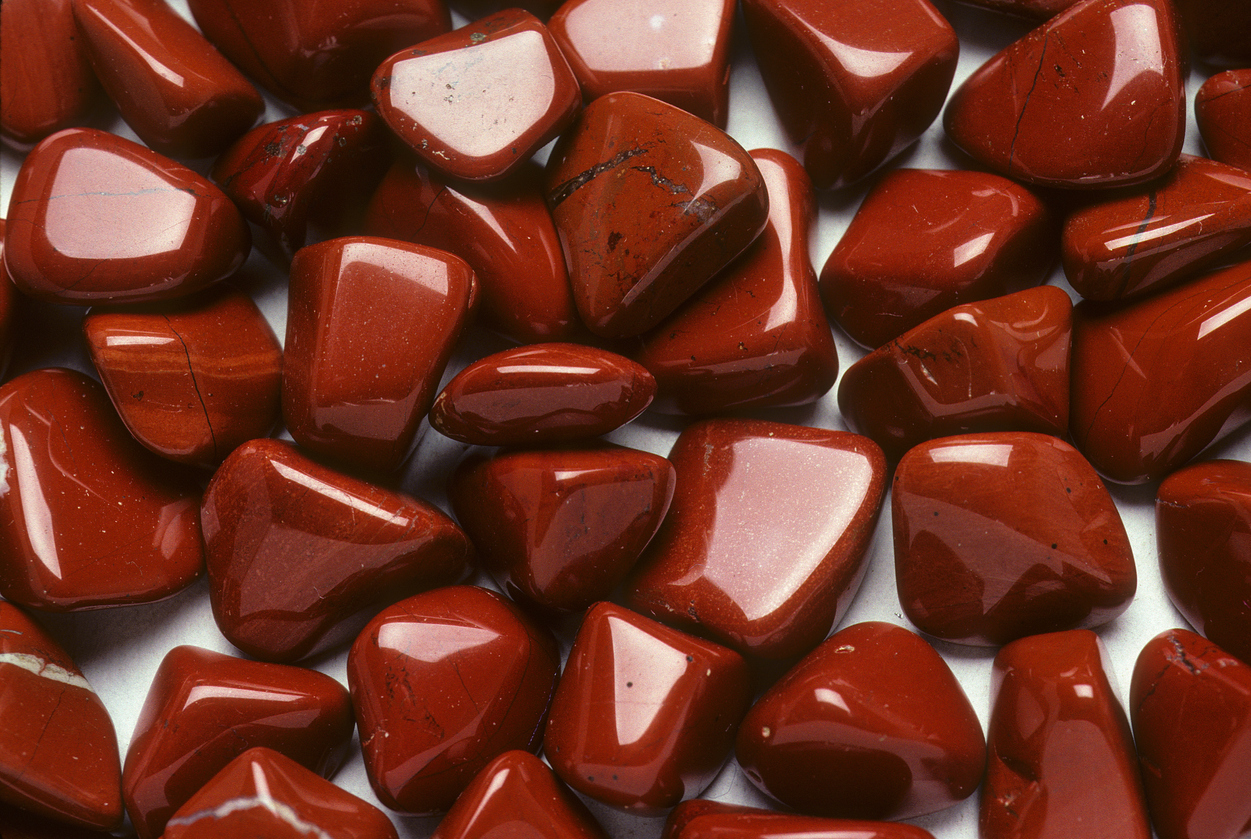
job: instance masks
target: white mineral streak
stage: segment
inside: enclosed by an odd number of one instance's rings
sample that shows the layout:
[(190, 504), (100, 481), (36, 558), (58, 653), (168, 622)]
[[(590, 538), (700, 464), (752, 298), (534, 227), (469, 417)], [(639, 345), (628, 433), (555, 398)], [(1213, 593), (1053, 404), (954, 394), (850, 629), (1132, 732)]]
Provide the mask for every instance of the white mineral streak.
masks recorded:
[(88, 691), (94, 692), (89, 683), (83, 676), (69, 671), (57, 664), (46, 662), (38, 657), (27, 653), (6, 652), (0, 652), (0, 664), (11, 664), (42, 677), (57, 682), (81, 688)]
[(191, 824), (206, 819), (218, 820), (237, 812), (255, 809), (263, 809), (294, 829), (315, 839), (335, 839), (316, 825), (303, 821), (289, 805), (275, 800), (271, 796), (263, 771), (259, 766), (253, 766), (253, 777), (257, 787), (257, 796), (232, 798), (210, 810), (204, 810), (169, 820), (166, 828)]

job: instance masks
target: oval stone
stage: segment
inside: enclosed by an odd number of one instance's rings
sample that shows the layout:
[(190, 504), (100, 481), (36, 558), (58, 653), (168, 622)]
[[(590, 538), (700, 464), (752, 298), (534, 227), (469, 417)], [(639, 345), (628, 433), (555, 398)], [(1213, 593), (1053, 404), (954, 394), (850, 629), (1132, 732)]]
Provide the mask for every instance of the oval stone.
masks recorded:
[(1195, 112), (1197, 124), (1209, 155), (1215, 159), (1241, 169), (1251, 171), (1251, 68), (1226, 71), (1213, 76), (1203, 83), (1195, 97)]

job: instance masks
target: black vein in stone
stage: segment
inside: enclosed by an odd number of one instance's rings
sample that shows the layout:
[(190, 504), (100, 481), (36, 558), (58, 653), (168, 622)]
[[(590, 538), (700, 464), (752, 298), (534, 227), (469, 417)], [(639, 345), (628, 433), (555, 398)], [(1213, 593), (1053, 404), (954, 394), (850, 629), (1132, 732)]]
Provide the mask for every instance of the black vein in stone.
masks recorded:
[(549, 195), (549, 204), (554, 208), (564, 201), (580, 188), (602, 174), (621, 165), (630, 159), (645, 153), (647, 149), (640, 147), (622, 151), (609, 160), (597, 164), (560, 184), (553, 189)]

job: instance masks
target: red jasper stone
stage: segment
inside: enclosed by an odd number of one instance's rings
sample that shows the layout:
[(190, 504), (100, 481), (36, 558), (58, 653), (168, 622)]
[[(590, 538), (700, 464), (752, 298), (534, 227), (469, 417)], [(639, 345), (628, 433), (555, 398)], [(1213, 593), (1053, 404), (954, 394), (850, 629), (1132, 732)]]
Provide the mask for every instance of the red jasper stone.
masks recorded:
[(540, 759), (526, 751), (514, 750), (502, 754), (484, 768), (459, 797), (432, 835), (432, 839), (481, 839), (492, 836), (524, 836), (533, 839), (607, 839), (607, 835), (584, 805), (553, 773)]
[[(355, 615), (427, 589), (456, 582), (466, 575), (471, 547), (464, 533), (440, 510), (417, 499), (365, 483), (316, 464), (282, 441), (263, 439), (238, 447), (215, 474), (204, 495), (202, 518), (212, 606), (217, 625), (231, 642), (252, 656), (266, 660), (291, 662), (331, 647), (348, 636), (338, 628)], [(354, 634), (361, 624), (345, 628)]]
[(838, 389), (839, 408), (849, 427), (881, 444), (889, 459), (896, 462), (910, 448), (925, 441), (949, 435), (998, 430), (1034, 431), (1062, 437), (1067, 432), (1069, 409), (1069, 361), (1072, 326), (1072, 305), (1066, 292), (1053, 286), (1040, 286), (999, 298), (958, 306), (932, 318), (862, 358), (846, 371)]
[(226, 837), (254, 836), (269, 839), (304, 839), (333, 836), (337, 839), (397, 839), (396, 829), (388, 817), (375, 806), (345, 791), (289, 758), (269, 748), (259, 747), (246, 751), (228, 764), (170, 818), (162, 839), (222, 839)]
[(897, 588), (904, 611), (917, 627), (931, 635), (958, 643), (995, 646), (1031, 634), (1102, 625), (1126, 610), (1137, 586), (1136, 570), (1128, 537), (1113, 499), (1081, 453), (1056, 437), (1026, 432), (998, 432), (944, 438), (913, 447), (899, 463), (891, 490)]
[(107, 829), (119, 827), (122, 819), (121, 773), (117, 739), (108, 711), (73, 661), (35, 622), (13, 605), (0, 600), (0, 723), (0, 800), (70, 824)]
[(1195, 97), (1196, 121), (1208, 153), (1212, 158), (1242, 169), (1251, 171), (1251, 68), (1222, 72), (1208, 79), (1200, 88)]
[(162, 0), (72, 0), (75, 16), (97, 76), (124, 119), (147, 146), (164, 155), (197, 159), (217, 154), (252, 126), (265, 107), (259, 92), (187, 21)]
[(445, 811), (483, 768), (500, 754), (514, 749), (537, 750), (561, 663), (555, 639), (508, 600), (488, 590), (471, 586), (451, 586), (416, 595), (381, 611), (363, 630), (348, 655), (347, 674), (360, 731), (362, 753), (371, 785), (385, 806), (404, 813), (427, 815)]
[(545, 753), (554, 770), (570, 787), (594, 799), (641, 815), (657, 815), (704, 790), (716, 776), (731, 748), (734, 732), (750, 702), (750, 677), (745, 661), (734, 651), (672, 629), (614, 604), (602, 602), (589, 609), (577, 633), (550, 713), (544, 741)]
[(14, 807), (0, 800), (0, 822), (5, 828), (4, 839), (114, 839), (116, 834), (91, 828), (79, 827), (26, 810)]
[(981, 780), (986, 758), (985, 741), (978, 719), (956, 678), (938, 653), (917, 635), (893, 624), (870, 622), (848, 626), (828, 638), (787, 673), (754, 704), (738, 731), (736, 758), (752, 782), (769, 795), (804, 814), (845, 818), (898, 819), (909, 818), (949, 807), (971, 795)]
[(14, 342), (16, 313), (19, 303), (19, 295), (9, 278), (3, 262), (4, 239), (7, 223), (4, 219), (0, 219), (0, 380), (2, 380), (9, 362)]
[[(769, 659), (797, 658), (815, 647), (843, 617), (863, 578), (865, 554), (874, 531), (886, 483), (886, 463), (881, 451), (870, 439), (846, 432), (797, 426), (759, 420), (715, 419), (691, 425), (679, 435), (669, 456), (677, 472), (677, 488), (670, 513), (627, 586), (627, 602), (636, 609), (691, 632), (707, 635), (750, 656)], [(796, 503), (795, 488), (803, 487), (804, 503)]]
[(412, 450), (420, 421), (429, 409), (455, 343), (468, 319), (472, 269), (458, 257), (432, 248), (376, 238), (360, 237), (337, 239), (304, 248), (296, 255), (291, 267), (282, 397), (283, 414), (293, 439), (314, 451), (370, 470), (389, 471), (398, 467)]
[(1097, 635), (1085, 629), (1026, 637), (1006, 645), (994, 660), (991, 719), (989, 724), (987, 777), (982, 788), (979, 835), (985, 839), (1069, 839), (1080, 836), (1098, 836), (1110, 839), (1148, 839), (1152, 837), (1129, 722), (1105, 673), (1104, 652)]
[(507, 9), (397, 53), (378, 66), (371, 83), (371, 95), (382, 119), (427, 165), (449, 177), (471, 181), (486, 181), (502, 178), (526, 162), (534, 152), (562, 132), (578, 112), (581, 100), (578, 83), (556, 43), (540, 20), (521, 9)]
[(1166, 591), (1174, 605), (1201, 634), (1246, 663), (1251, 664), (1251, 482), (1251, 464), (1229, 460), (1217, 460), (1193, 465), (1172, 474), (1158, 488), (1155, 508), (1157, 553)]
[(587, 327), (603, 337), (629, 337), (655, 326), (740, 253), (763, 231), (768, 216), (768, 196), (760, 172), (746, 151), (724, 132), (684, 111), (641, 94), (620, 91), (593, 101), (554, 147), (547, 166), (547, 197), (570, 271), (575, 303)]
[(1251, 67), (1251, 7), (1242, 0), (1174, 0), (1195, 57), (1205, 63), (1219, 66), (1238, 67)]
[(804, 165), (818, 189), (843, 187), (867, 177), (916, 141), (938, 115), (953, 78), (960, 47), (953, 28), (927, 0), (870, 0), (856, 3), (830, 3), (823, 0), (744, 0), (743, 11), (760, 71), (782, 126), (794, 144), (801, 146)]
[(662, 839), (798, 839), (933, 839), (933, 835), (919, 827), (903, 824), (841, 819), (831, 819), (778, 812), (708, 800), (691, 800), (678, 805), (667, 818)]
[(250, 249), (250, 232), (235, 206), (215, 185), (186, 167), (123, 138), (93, 129), (68, 129), (44, 140), (26, 157), (12, 187), (4, 260), (11, 279), (25, 294), (54, 303), (82, 305), (159, 300), (185, 296), (231, 275), (242, 265)]
[(267, 434), (278, 420), (283, 348), (255, 303), (245, 294), (229, 289), (183, 303), (90, 312), (83, 322), (83, 332), (93, 362), (120, 417), (136, 439), (152, 451), (174, 461), (212, 469), (240, 444)]
[(140, 839), (158, 838), (170, 817), (212, 778), (239, 755), (256, 746), (266, 746), (327, 777), (341, 762), (354, 726), (348, 693), (335, 679), (318, 672), (285, 665), (249, 661), (190, 646), (178, 646), (168, 652), (157, 671), (139, 715), (124, 764), (122, 784), (126, 807)]
[(1112, 481), (1127, 483), (1158, 481), (1243, 424), (1251, 413), (1251, 261), (1206, 275), (1132, 305), (1114, 309), (1081, 302), (1074, 310), (1070, 428), (1073, 440), (1099, 472)]
[(187, 0), (196, 22), (209, 40), (238, 67), (279, 98), (307, 111), (361, 104), (367, 99), (369, 78), (380, 63), (396, 51), (451, 29), (450, 15), (442, 0), (324, 0), (311, 6), (302, 0), (268, 0), (262, 4), (247, 0)]
[(652, 408), (666, 413), (715, 414), (735, 409), (800, 405), (816, 401), (832, 387), (838, 373), (838, 356), (821, 304), (809, 252), (809, 236), (815, 220), (815, 203), (810, 179), (794, 158), (783, 152), (762, 148), (751, 153), (765, 181), (770, 201), (769, 220), (763, 234), (725, 271), (643, 339), (642, 347), (634, 357), (658, 379), (658, 397)]
[(109, 403), (103, 388), (79, 372), (61, 369), (40, 369), (15, 378), (0, 388), (0, 594), (12, 602), (49, 611), (69, 611), (156, 601), (175, 594), (193, 581), (202, 569), (197, 486), (185, 476), (171, 471), (130, 437)]
[(1139, 655), (1131, 683), (1130, 712), (1152, 820), (1159, 839), (1237, 839), (1251, 832), (1251, 699), (1251, 667), (1200, 637), (1184, 629), (1173, 629), (1151, 639)]
[(981, 165), (1034, 185), (1069, 188), (1096, 188), (1144, 183), (1168, 171), (1177, 162), (1185, 131), (1185, 92), (1177, 15), (1169, 0), (1082, 0), (992, 57), (954, 92), (944, 114), (944, 128), (952, 141)]
[(960, 0), (960, 2), (1020, 16), (1040, 20), (1046, 20), (1075, 4), (1079, 0)]
[(735, 12), (734, 0), (689, 0), (677, 6), (664, 0), (644, 0), (623, 5), (615, 0), (571, 0), (559, 7), (548, 23), (549, 30), (567, 59), (588, 101), (616, 91), (634, 91), (665, 101), (724, 129), (728, 115), (731, 33)]
[(900, 169), (886, 174), (868, 194), (821, 271), (820, 290), (831, 319), (860, 345), (873, 350), (954, 306), (995, 297), (1044, 281), (1053, 263), (1054, 231), (1044, 204), (1026, 189), (998, 176), (980, 172)]

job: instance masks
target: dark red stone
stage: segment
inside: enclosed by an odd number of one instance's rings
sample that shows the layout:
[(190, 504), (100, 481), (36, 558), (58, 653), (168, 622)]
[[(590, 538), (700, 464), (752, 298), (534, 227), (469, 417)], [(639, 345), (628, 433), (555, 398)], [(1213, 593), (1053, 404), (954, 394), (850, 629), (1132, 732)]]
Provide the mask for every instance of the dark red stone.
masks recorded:
[(1208, 64), (1231, 67), (1251, 67), (1251, 6), (1242, 0), (1174, 0), (1194, 55), (1199, 60)]
[(0, 381), (2, 381), (8, 365), (13, 347), (19, 296), (9, 277), (3, 262), (4, 239), (7, 223), (4, 219), (0, 219)]
[(1209, 78), (1200, 88), (1195, 97), (1196, 121), (1206, 149), (1212, 158), (1240, 169), (1251, 171), (1251, 67), (1246, 69), (1225, 71)]
[(661, 839), (791, 839), (933, 839), (932, 834), (918, 827), (904, 824), (825, 818), (792, 814), (708, 800), (690, 800), (679, 805), (669, 814)]
[[(91, 828), (79, 827), (26, 810), (14, 807), (0, 800), (0, 822), (5, 828), (4, 839), (115, 839), (117, 834)], [(134, 834), (122, 834), (130, 837)]]
[(960, 2), (1037, 20), (1046, 20), (1075, 4), (1079, 0), (960, 0)]

